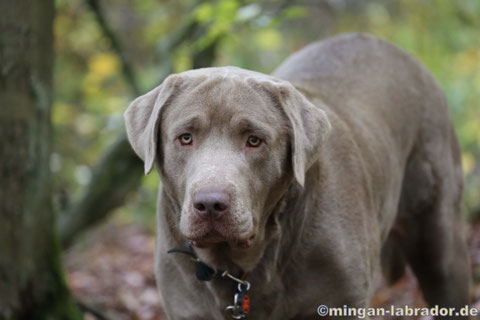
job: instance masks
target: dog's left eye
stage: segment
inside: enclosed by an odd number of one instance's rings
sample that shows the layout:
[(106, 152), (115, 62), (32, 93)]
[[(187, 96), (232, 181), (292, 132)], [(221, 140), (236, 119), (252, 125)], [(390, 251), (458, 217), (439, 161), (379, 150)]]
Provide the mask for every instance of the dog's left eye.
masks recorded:
[(192, 135), (188, 133), (184, 134), (182, 134), (179, 138), (181, 144), (184, 145), (188, 145), (192, 144), (193, 140)]
[(248, 137), (247, 141), (247, 145), (248, 147), (252, 147), (254, 148), (259, 147), (262, 142), (263, 141), (259, 138), (255, 136), (252, 135)]

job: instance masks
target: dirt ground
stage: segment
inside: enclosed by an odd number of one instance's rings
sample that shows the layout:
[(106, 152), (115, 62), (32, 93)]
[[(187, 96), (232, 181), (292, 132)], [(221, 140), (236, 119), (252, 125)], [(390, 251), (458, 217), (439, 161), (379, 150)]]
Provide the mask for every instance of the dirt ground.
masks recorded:
[[(113, 222), (108, 222), (88, 234), (83, 241), (67, 251), (64, 256), (64, 261), (68, 282), (75, 298), (81, 304), (81, 308), (85, 311), (85, 320), (105, 319), (126, 320), (162, 320), (166, 318), (162, 312), (161, 304), (156, 291), (153, 267), (154, 263), (154, 235), (152, 231), (135, 225), (124, 225)], [(370, 303), (372, 307), (408, 306), (413, 307), (422, 307), (426, 305), (414, 277), (410, 271), (392, 287), (388, 287), (382, 284), (380, 274), (378, 288)], [(468, 241), (470, 250), (474, 283), (472, 290), (472, 306), (480, 309), (480, 221), (468, 225)], [(374, 319), (402, 319), (391, 317), (378, 317)], [(419, 317), (415, 319), (425, 320), (429, 317)]]

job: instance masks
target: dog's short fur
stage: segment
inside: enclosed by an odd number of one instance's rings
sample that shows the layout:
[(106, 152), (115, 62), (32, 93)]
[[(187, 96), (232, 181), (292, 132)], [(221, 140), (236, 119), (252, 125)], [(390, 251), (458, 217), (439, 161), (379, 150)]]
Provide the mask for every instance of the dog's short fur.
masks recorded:
[[(156, 275), (168, 319), (226, 319), (225, 306), (232, 304), (236, 283), (222, 277), (204, 283), (195, 278), (191, 259), (183, 255), (167, 255), (167, 249), (183, 247), (185, 239), (193, 241), (197, 253), (207, 264), (239, 274), (244, 270), (250, 283), (251, 312), (247, 319), (318, 319), (317, 305), (367, 307), (374, 288), (374, 276), (382, 258), (387, 275), (394, 279), (402, 274), (405, 261), (411, 266), (430, 305), (461, 307), (468, 303), (469, 266), (463, 233), (461, 212), (462, 176), (459, 146), (448, 113), (445, 96), (429, 72), (413, 58), (392, 45), (368, 35), (353, 34), (315, 43), (292, 55), (270, 76), (233, 67), (199, 69), (169, 76), (161, 85), (133, 102), (125, 113), (127, 132), (134, 150), (144, 161), (147, 174), (156, 162), (161, 179), (157, 219)], [(248, 144), (252, 136), (261, 139), (259, 146)], [(221, 207), (207, 207), (210, 199)]]

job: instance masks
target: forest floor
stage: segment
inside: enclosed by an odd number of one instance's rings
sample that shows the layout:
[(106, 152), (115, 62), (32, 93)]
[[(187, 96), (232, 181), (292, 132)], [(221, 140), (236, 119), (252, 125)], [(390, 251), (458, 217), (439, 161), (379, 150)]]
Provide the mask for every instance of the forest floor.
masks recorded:
[[(155, 286), (154, 265), (154, 235), (151, 230), (132, 224), (128, 225), (120, 224), (111, 220), (90, 232), (86, 238), (65, 253), (64, 260), (68, 281), (74, 296), (89, 312), (85, 312), (85, 320), (105, 319), (114, 320), (165, 320)], [(399, 307), (407, 305), (411, 307), (422, 307), (426, 306), (416, 280), (409, 270), (406, 275), (391, 287), (385, 286), (379, 275), (378, 288), (371, 301), (371, 306), (388, 308), (392, 305)], [(472, 290), (472, 306), (480, 309), (480, 221), (468, 225), (468, 240), (472, 264), (474, 283)], [(401, 317), (378, 317), (374, 319), (401, 319)], [(409, 319), (427, 320), (429, 317), (409, 317)], [(99, 312), (101, 316), (95, 316), (95, 312)]]

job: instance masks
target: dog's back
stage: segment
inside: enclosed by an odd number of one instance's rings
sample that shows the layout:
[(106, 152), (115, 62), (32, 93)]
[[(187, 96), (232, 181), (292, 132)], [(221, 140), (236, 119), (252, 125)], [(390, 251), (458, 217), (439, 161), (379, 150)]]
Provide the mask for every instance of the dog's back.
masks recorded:
[[(399, 199), (403, 172), (410, 154), (417, 144), (423, 130), (433, 130), (429, 128), (423, 128), (427, 119), (439, 130), (448, 130), (449, 122), (447, 107), (443, 93), (427, 70), (411, 56), (389, 43), (366, 34), (348, 34), (312, 44), (292, 55), (272, 75), (289, 81), (311, 100), (319, 99), (325, 103), (333, 114), (346, 124), (361, 153), (366, 169), (371, 177), (371, 184), (379, 206), (380, 223), (383, 228), (382, 239), (385, 239), (393, 221)], [(434, 143), (445, 143), (441, 141)]]
[(407, 260), (418, 277), (427, 300), (431, 305), (462, 306), (468, 302), (469, 270), (465, 242), (463, 238), (461, 210), (462, 176), (459, 145), (448, 113), (448, 106), (442, 90), (428, 71), (413, 57), (391, 44), (371, 36), (362, 34), (348, 34), (312, 44), (292, 55), (272, 74), (291, 82), (311, 100), (320, 99), (330, 108), (329, 118), (337, 116), (347, 126), (361, 153), (363, 164), (371, 178), (371, 186), (381, 230), (381, 240), (384, 245), (384, 261), (391, 277), (396, 278), (403, 273), (403, 261)]

